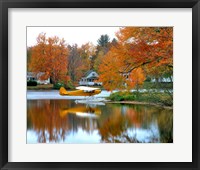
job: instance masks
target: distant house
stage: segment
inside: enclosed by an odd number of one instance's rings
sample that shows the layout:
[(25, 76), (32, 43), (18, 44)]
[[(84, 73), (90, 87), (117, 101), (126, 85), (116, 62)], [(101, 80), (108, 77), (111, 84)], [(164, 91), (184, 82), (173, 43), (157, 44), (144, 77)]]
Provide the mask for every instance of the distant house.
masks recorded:
[(38, 74), (31, 72), (27, 72), (27, 81), (35, 81), (39, 84), (50, 84), (50, 78), (49, 78), (45, 80), (40, 80), (40, 77), (44, 75), (46, 73), (41, 72), (37, 73)]
[(98, 82), (99, 75), (93, 70), (88, 70), (90, 71), (87, 71), (85, 75), (84, 74), (84, 78), (83, 76), (79, 82), (79, 85), (87, 86), (102, 85), (102, 83), (100, 82)]
[(158, 79), (154, 78), (151, 79), (151, 82), (155, 82), (166, 83), (173, 83), (173, 76), (167, 78), (159, 77)]

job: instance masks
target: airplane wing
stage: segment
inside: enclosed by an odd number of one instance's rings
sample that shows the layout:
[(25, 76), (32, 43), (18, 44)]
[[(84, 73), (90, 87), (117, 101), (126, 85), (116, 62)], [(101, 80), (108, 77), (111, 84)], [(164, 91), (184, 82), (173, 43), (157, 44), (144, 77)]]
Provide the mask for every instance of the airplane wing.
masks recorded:
[(91, 92), (100, 88), (87, 87), (85, 86), (78, 86), (80, 87), (76, 87), (76, 89), (85, 91), (86, 92)]

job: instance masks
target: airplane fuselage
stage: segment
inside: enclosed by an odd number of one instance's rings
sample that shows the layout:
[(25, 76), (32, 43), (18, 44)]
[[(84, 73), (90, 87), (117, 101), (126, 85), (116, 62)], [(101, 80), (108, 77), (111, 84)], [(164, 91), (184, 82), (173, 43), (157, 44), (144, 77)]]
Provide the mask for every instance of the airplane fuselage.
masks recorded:
[(67, 96), (65, 95), (72, 96), (91, 96), (101, 93), (101, 90), (99, 89), (92, 90), (90, 91), (84, 90), (80, 90), (68, 91), (63, 87), (61, 87), (60, 90), (60, 95)]

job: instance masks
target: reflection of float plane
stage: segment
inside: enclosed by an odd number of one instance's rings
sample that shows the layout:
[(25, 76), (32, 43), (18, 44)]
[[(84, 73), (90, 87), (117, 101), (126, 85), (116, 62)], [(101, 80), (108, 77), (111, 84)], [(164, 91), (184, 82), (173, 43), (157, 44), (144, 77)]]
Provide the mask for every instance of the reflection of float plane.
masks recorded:
[(88, 87), (82, 86), (76, 87), (77, 90), (72, 91), (68, 91), (63, 87), (60, 88), (59, 94), (65, 96), (65, 95), (68, 96), (66, 95), (71, 96), (91, 96), (101, 93), (101, 89), (97, 88)]
[(101, 110), (99, 108), (83, 107), (74, 107), (76, 108), (62, 109), (60, 111), (60, 116), (63, 117), (67, 114), (71, 113), (72, 114), (76, 114), (77, 116), (88, 117), (96, 117), (100, 115), (101, 114)]

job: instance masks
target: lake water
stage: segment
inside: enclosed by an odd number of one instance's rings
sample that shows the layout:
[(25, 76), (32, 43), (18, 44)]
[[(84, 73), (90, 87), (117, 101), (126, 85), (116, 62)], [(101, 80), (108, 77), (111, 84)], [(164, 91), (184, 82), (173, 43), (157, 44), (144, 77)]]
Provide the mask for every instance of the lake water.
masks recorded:
[(91, 105), (85, 104), (76, 104), (75, 100), (56, 100), (52, 99), (50, 100), (45, 99), (41, 100), (27, 100), (27, 143), (93, 143), (173, 143), (173, 110), (153, 106), (126, 104), (109, 104), (99, 103)]

